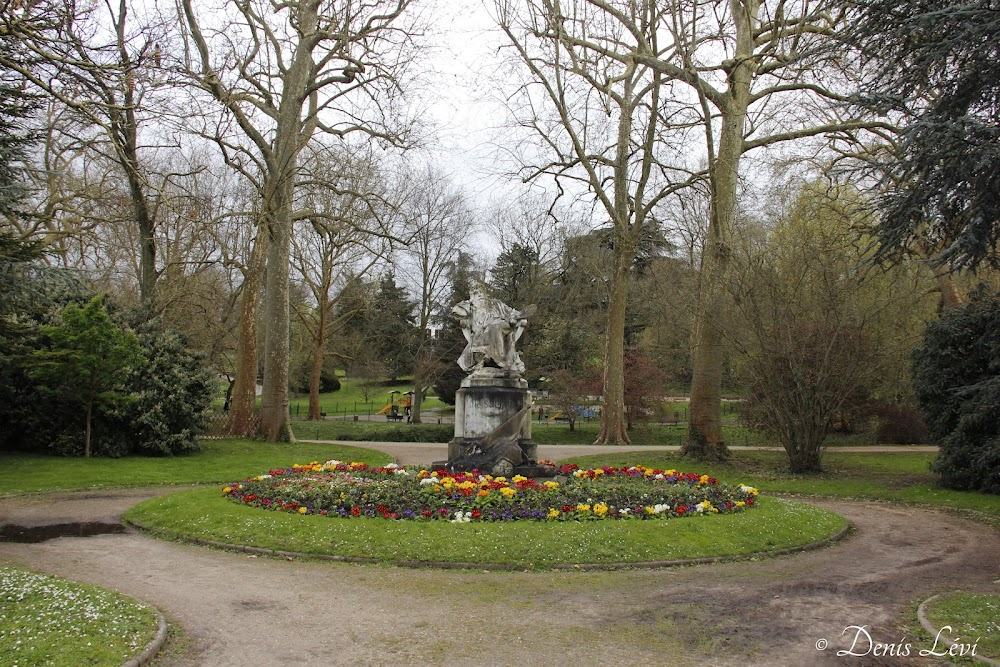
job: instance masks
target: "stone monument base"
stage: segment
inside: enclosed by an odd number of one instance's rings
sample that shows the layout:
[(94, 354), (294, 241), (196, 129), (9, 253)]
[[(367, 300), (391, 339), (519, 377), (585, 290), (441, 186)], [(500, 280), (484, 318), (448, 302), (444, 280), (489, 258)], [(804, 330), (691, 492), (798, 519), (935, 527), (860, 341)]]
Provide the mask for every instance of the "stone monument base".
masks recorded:
[(478, 373), (465, 378), (456, 394), (455, 413), (455, 436), (448, 446), (448, 461), (433, 462), (434, 469), (445, 469), (451, 472), (469, 472), (477, 470), (486, 474), (509, 476), (520, 474), (526, 477), (552, 476), (555, 468), (537, 465), (537, 444), (531, 439), (530, 398), (526, 380), (508, 374), (498, 369), (483, 369)]

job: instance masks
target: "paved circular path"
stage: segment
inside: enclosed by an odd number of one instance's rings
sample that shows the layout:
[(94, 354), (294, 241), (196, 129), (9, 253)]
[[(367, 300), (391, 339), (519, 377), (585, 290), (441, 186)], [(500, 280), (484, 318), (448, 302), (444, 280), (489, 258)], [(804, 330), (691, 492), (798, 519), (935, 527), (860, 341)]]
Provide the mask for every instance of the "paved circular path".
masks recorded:
[[(906, 624), (913, 624), (914, 604), (932, 593), (953, 589), (1000, 591), (1000, 530), (940, 512), (885, 504), (824, 501), (816, 503), (848, 516), (858, 531), (849, 540), (818, 551), (784, 558), (653, 571), (591, 572), (532, 572), (438, 571), (259, 558), (161, 541), (137, 534), (58, 539), (38, 544), (0, 544), (0, 560), (118, 590), (161, 608), (186, 636), (157, 661), (157, 667), (182, 667), (249, 664), (274, 666), (512, 664), (532, 662), (583, 665), (937, 665), (916, 653), (931, 646), (916, 643)], [(113, 519), (137, 501), (175, 489), (155, 489), (0, 498), (0, 522), (31, 523)], [(837, 657), (835, 651), (848, 648), (858, 632), (850, 627), (861, 626), (877, 643), (912, 643), (910, 657)], [(820, 639), (829, 642), (824, 652), (815, 648)], [(859, 642), (854, 652), (862, 653), (871, 646)]]

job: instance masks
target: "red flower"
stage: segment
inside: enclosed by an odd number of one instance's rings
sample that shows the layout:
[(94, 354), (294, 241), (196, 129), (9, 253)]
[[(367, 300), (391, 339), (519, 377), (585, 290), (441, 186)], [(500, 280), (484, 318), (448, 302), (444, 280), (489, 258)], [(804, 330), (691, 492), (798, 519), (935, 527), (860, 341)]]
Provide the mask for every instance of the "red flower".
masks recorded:
[(566, 513), (574, 511), (575, 507), (567, 504), (562, 506), (562, 512)]
[(430, 518), (433, 514), (431, 510), (426, 509), (424, 510), (423, 510), (421, 514), (426, 518)]
[(351, 510), (351, 514), (355, 517), (359, 517), (361, 513), (360, 507), (356, 506), (353, 506)]
[(481, 518), (482, 514), (482, 512), (478, 509), (474, 509), (471, 513), (471, 518), (474, 520)]

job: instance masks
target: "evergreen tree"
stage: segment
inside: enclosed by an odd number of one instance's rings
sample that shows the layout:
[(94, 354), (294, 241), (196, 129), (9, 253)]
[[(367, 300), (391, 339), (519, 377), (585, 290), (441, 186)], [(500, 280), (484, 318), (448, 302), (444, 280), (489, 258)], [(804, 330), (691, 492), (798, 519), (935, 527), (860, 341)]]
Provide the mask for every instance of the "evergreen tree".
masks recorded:
[(500, 253), (491, 271), (491, 286), (495, 297), (516, 308), (523, 308), (529, 304), (535, 283), (541, 271), (538, 251), (519, 243), (514, 243), (511, 247)]
[(914, 388), (933, 441), (941, 448), (932, 468), (941, 475), (940, 484), (949, 488), (1000, 494), (1000, 423), (997, 419), (997, 407), (1000, 403), (1000, 293), (991, 293), (981, 288), (972, 294), (968, 304), (945, 312), (942, 319), (928, 326), (923, 346), (914, 351)]
[(43, 394), (52, 395), (65, 404), (77, 404), (83, 413), (83, 455), (88, 458), (91, 453), (91, 434), (95, 409), (125, 403), (131, 398), (123, 391), (125, 376), (129, 369), (137, 365), (141, 357), (139, 343), (135, 335), (118, 327), (111, 319), (100, 297), (96, 297), (83, 308), (72, 303), (63, 310), (58, 324), (42, 327), (42, 334), (50, 342), (46, 348), (36, 350), (29, 364), (28, 376), (37, 383)]
[(862, 47), (872, 67), (872, 76), (862, 83), (858, 103), (880, 114), (903, 118), (902, 132), (883, 168), (885, 192), (879, 203), (881, 217), (877, 228), (885, 255), (895, 255), (917, 242), (938, 253), (941, 260), (955, 267), (974, 268), (984, 262), (992, 266), (1000, 265), (997, 243), (1000, 238), (1000, 130), (1000, 2), (992, 0), (857, 0), (849, 39)]
[(367, 312), (363, 325), (368, 345), (373, 347), (378, 360), (384, 365), (391, 381), (413, 372), (415, 345), (417, 339), (414, 312), (415, 302), (410, 299), (405, 289), (396, 284), (394, 274), (390, 272), (381, 278), (372, 306)]

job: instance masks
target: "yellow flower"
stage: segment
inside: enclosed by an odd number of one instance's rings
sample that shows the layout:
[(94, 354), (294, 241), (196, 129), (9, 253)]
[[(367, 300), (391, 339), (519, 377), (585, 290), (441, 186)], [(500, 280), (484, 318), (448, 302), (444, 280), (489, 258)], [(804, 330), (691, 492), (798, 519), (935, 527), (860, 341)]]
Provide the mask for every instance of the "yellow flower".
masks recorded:
[(516, 489), (509, 487), (500, 488), (500, 492), (505, 498), (509, 499), (516, 495), (517, 493)]
[(746, 503), (743, 501), (738, 501), (735, 503), (736, 507), (744, 507)]
[(652, 506), (645, 506), (644, 509), (646, 513), (651, 515), (655, 513), (655, 508)]
[(232, 488), (228, 486), (222, 489), (223, 494), (229, 494), (232, 492)]
[(578, 504), (576, 508), (578, 512), (588, 512), (591, 510), (591, 506), (588, 504)]
[(301, 514), (306, 514), (307, 512), (307, 508), (303, 507), (299, 507), (298, 509), (298, 513)]
[(512, 479), (513, 482), (516, 483), (527, 481), (527, 478), (521, 475), (515, 475)]
[(550, 508), (548, 512), (547, 517), (551, 519), (554, 518), (558, 518), (560, 514), (559, 510), (555, 508)]
[(708, 484), (709, 480), (710, 479), (708, 475), (702, 475), (699, 480), (699, 484)]
[(547, 481), (543, 483), (545, 484), (544, 485), (547, 489), (551, 490), (555, 489), (559, 487), (559, 483), (554, 481)]
[(602, 503), (596, 503), (593, 507), (593, 513), (600, 517), (604, 517), (608, 511), (608, 506)]

